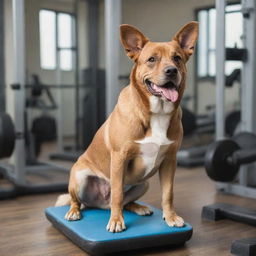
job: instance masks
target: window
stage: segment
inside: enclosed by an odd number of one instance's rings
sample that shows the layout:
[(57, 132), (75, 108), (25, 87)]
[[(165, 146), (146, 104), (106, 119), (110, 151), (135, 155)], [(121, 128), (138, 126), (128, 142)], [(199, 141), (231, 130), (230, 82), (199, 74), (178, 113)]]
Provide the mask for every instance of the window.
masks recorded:
[(42, 69), (47, 69), (49, 70), (59, 68), (62, 70), (67, 71), (72, 70), (73, 66), (73, 48), (75, 47), (73, 38), (74, 26), (74, 16), (70, 14), (48, 10), (40, 10), (39, 15), (40, 46), (40, 65)]
[[(197, 12), (197, 18), (199, 22), (200, 30), (198, 42), (197, 59), (197, 76), (202, 78), (203, 77), (214, 77), (216, 72), (215, 69), (215, 32), (216, 12), (215, 8), (207, 8), (209, 9), (204, 9)], [(242, 48), (242, 38), (243, 29), (241, 8), (241, 4), (226, 5), (226, 13), (225, 17), (226, 21), (226, 37), (225, 41), (226, 47), (235, 47)], [(225, 65), (225, 72), (228, 76), (235, 68), (241, 68), (243, 63), (236, 61), (227, 61)]]

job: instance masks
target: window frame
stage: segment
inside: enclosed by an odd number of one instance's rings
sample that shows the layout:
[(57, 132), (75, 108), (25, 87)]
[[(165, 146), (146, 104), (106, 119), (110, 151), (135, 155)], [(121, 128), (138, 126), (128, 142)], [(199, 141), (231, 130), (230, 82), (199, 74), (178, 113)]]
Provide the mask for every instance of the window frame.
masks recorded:
[[(194, 72), (195, 80), (204, 82), (205, 81), (215, 82), (215, 77), (217, 76), (210, 76), (208, 70), (207, 71), (207, 75), (205, 76), (199, 76), (198, 73), (198, 51), (199, 51), (198, 47), (199, 47), (197, 43), (196, 45), (196, 49), (194, 61)], [(198, 17), (200, 11), (205, 11), (209, 12), (210, 9), (216, 8), (216, 6), (214, 5), (208, 5), (206, 6), (200, 7), (195, 9), (194, 12), (194, 16), (196, 21), (199, 21)], [(227, 1), (225, 6), (230, 5), (235, 5), (240, 4), (240, 1)], [(207, 37), (208, 53), (210, 49), (209, 46), (209, 33), (207, 33)], [(207, 63), (209, 59), (207, 56)], [(209, 17), (207, 21), (208, 23), (209, 21)], [(229, 13), (231, 13), (230, 11)]]
[[(58, 33), (58, 15), (61, 14), (66, 14), (70, 15), (73, 21), (72, 29), (71, 34), (72, 34), (76, 33), (76, 29), (77, 15), (73, 12), (72, 12), (57, 10), (49, 8), (40, 8), (38, 12), (38, 21), (39, 41), (39, 61), (40, 69), (46, 71), (54, 71), (59, 70), (63, 72), (67, 72), (74, 71), (75, 69), (75, 62), (73, 57), (72, 60), (72, 68), (69, 70), (61, 69), (60, 64), (59, 62), (58, 64), (58, 51), (65, 50), (69, 50), (73, 53), (77, 49), (77, 45), (76, 36), (74, 36), (75, 40), (73, 40), (72, 44), (74, 44), (70, 47), (61, 47), (59, 46)], [(41, 53), (40, 55), (41, 50), (40, 37), (40, 11), (43, 11), (41, 10), (50, 11), (51, 11), (55, 13), (55, 31), (56, 41), (55, 45), (56, 59), (56, 67), (51, 69), (43, 68), (41, 65)], [(58, 65), (59, 63), (59, 67)]]

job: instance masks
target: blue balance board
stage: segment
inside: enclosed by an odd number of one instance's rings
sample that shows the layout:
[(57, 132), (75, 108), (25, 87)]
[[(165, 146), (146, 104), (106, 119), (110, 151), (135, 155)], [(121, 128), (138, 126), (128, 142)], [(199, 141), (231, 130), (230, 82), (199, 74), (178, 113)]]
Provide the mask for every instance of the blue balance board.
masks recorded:
[(106, 226), (110, 216), (110, 210), (94, 209), (86, 209), (81, 211), (82, 218), (77, 221), (68, 221), (63, 218), (69, 209), (69, 206), (55, 207), (50, 207), (45, 210), (46, 217), (53, 225), (56, 228), (82, 249), (91, 254), (103, 254), (152, 247), (168, 245), (182, 245), (191, 238), (193, 230), (191, 226), (187, 223), (182, 228), (173, 227), (169, 227), (162, 218), (162, 211), (149, 205), (154, 213), (149, 216), (140, 216), (134, 213), (125, 210), (123, 211), (126, 228), (123, 232), (117, 233), (112, 233), (106, 230)]

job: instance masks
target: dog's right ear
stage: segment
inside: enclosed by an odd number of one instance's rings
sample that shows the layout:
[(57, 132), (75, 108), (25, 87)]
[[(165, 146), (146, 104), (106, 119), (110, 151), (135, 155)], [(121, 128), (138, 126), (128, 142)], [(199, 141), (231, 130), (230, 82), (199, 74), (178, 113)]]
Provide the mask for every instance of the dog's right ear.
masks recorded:
[(127, 56), (136, 61), (144, 45), (150, 40), (144, 36), (138, 29), (130, 25), (124, 24), (120, 26), (120, 34), (121, 42), (126, 52)]

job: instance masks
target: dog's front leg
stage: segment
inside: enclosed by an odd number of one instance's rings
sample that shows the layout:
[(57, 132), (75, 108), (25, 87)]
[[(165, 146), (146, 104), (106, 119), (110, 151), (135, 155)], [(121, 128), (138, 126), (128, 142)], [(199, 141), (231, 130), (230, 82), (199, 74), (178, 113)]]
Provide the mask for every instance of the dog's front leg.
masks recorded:
[(122, 214), (123, 206), (123, 184), (125, 167), (125, 163), (124, 156), (119, 152), (114, 152), (114, 150), (111, 154), (110, 180), (111, 190), (111, 215), (107, 226), (107, 230), (111, 232), (120, 232), (124, 230), (126, 228), (124, 223), (123, 212)]
[(163, 162), (160, 167), (159, 172), (160, 181), (162, 189), (162, 201), (163, 217), (168, 225), (170, 226), (174, 226), (181, 227), (184, 225), (184, 220), (176, 214), (176, 213), (173, 206), (173, 188), (174, 176), (176, 168), (176, 152), (173, 151), (168, 154), (168, 158), (166, 158)]

